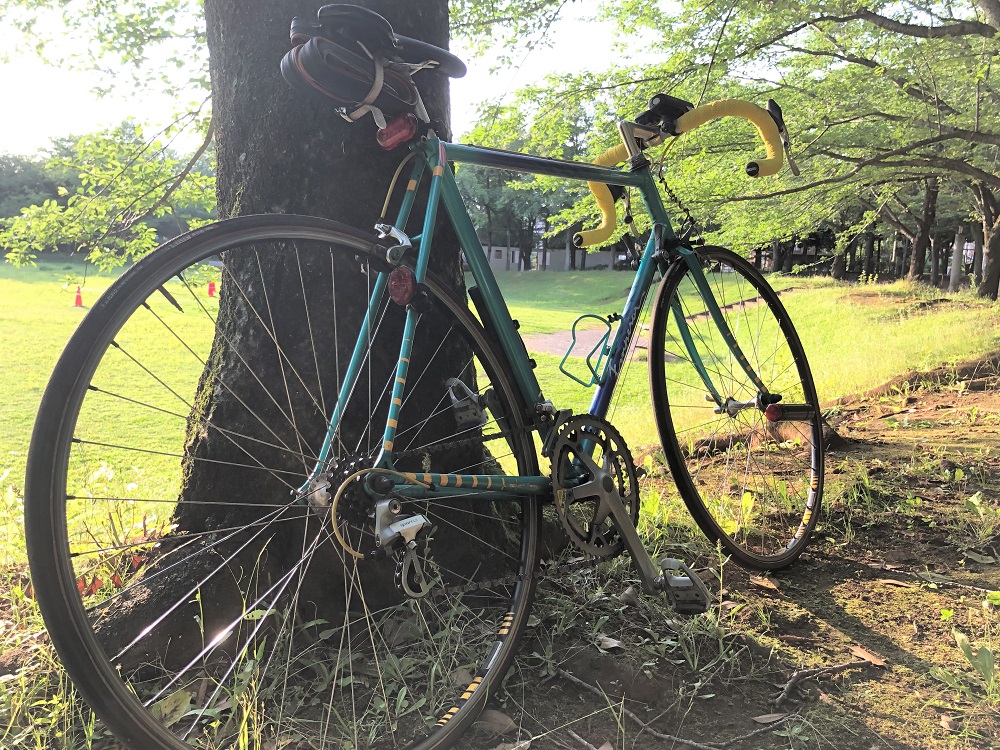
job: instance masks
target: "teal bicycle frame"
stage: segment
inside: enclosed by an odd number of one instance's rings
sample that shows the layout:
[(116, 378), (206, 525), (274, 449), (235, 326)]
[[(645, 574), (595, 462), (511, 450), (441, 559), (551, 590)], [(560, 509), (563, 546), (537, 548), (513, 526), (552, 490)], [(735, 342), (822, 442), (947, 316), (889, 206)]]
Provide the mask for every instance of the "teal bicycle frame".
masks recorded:
[[(641, 311), (657, 270), (662, 274), (678, 257), (687, 264), (708, 312), (743, 369), (764, 395), (767, 391), (745, 357), (725, 321), (699, 265), (696, 252), (678, 242), (645, 159), (629, 171), (427, 139), (410, 147), (417, 153), (417, 163), (412, 172), (394, 226), (402, 230), (410, 218), (416, 194), (429, 167), (431, 176), (422, 232), (411, 240), (417, 252), (413, 271), (418, 285), (425, 281), (439, 207), (443, 205), (480, 292), (483, 306), (477, 310), (504, 353), (524, 402), (540, 417), (554, 411), (543, 395), (522, 342), (495, 279), (448, 164), (452, 161), (535, 174), (637, 188), (653, 225), (594, 396), (588, 414), (605, 418)], [(550, 477), (405, 473), (408, 484), (397, 485), (395, 492), (412, 497), (461, 495), (468, 498), (495, 499), (551, 493)], [(383, 271), (376, 280), (367, 310), (316, 465), (298, 493), (303, 494), (327, 463), (341, 417), (341, 404), (346, 403), (356, 384), (363, 365), (372, 323), (385, 296), (389, 271)], [(395, 471), (392, 458), (397, 422), (404, 396), (414, 333), (420, 313), (410, 306), (407, 313), (381, 453), (375, 466)], [(687, 329), (683, 313), (675, 316), (690, 358), (718, 408), (724, 408), (724, 397), (716, 389)], [(538, 424), (543, 443), (552, 427), (551, 420)], [(421, 485), (433, 485), (432, 492)]]

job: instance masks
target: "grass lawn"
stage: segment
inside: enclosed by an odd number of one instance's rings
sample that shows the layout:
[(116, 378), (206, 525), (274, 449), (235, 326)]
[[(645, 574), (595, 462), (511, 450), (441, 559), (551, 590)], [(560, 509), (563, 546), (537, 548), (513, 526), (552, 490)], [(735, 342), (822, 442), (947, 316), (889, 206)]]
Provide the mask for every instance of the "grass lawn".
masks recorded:
[[(946, 298), (938, 291), (901, 282), (879, 286), (841, 285), (829, 279), (780, 276), (769, 279), (778, 290), (805, 348), (821, 402), (874, 388), (901, 373), (974, 358), (1000, 347), (1000, 306), (974, 298), (968, 293)], [(498, 281), (524, 334), (567, 331), (578, 316), (589, 312), (604, 315), (622, 308), (633, 274), (602, 271), (556, 273), (499, 273)], [(609, 416), (634, 448), (658, 444), (649, 398), (645, 354), (640, 350), (632, 361), (616, 397), (617, 408)], [(539, 364), (536, 372), (545, 395), (559, 407), (585, 411), (594, 392), (584, 388), (557, 371), (562, 356), (530, 352)], [(585, 369), (580, 361), (572, 369), (578, 373)]]
[[(772, 278), (775, 288), (790, 290), (781, 295), (804, 344), (821, 399), (827, 401), (876, 386), (906, 370), (973, 358), (1000, 346), (1000, 308), (967, 295), (944, 299), (938, 292), (901, 283), (882, 286), (841, 285), (826, 279)], [(0, 268), (0, 340), (6, 365), (0, 370), (0, 387), (5, 395), (0, 408), (0, 473), (9, 469), (7, 481), (21, 487), (32, 422), (46, 382), (59, 353), (87, 309), (74, 308), (75, 283), (66, 286), (67, 277), (82, 278), (85, 270), (82, 260), (52, 256), (40, 258), (36, 267), (18, 269), (4, 263)], [(634, 274), (626, 272), (589, 271), (560, 273), (498, 273), (498, 282), (524, 335), (567, 331), (578, 316), (589, 312), (602, 315), (621, 310)], [(635, 447), (657, 443), (649, 402), (645, 353), (640, 349), (628, 367), (611, 418)], [(544, 394), (558, 406), (584, 412), (594, 394), (557, 371), (562, 356), (532, 352)], [(84, 306), (94, 301), (115, 278), (88, 267), (83, 293)]]
[[(36, 267), (16, 268), (7, 263), (0, 264), (0, 348), (3, 352), (4, 365), (0, 370), (0, 390), (4, 395), (0, 405), (0, 473), (10, 468), (9, 481), (21, 486), (30, 433), (36, 411), (49, 376), (63, 347), (89, 307), (111, 283), (116, 276), (97, 273), (92, 266), (85, 267), (82, 260), (60, 256), (41, 256)], [(84, 308), (74, 307), (76, 283), (66, 285), (67, 277), (83, 280), (85, 270), (87, 275), (82, 291)]]

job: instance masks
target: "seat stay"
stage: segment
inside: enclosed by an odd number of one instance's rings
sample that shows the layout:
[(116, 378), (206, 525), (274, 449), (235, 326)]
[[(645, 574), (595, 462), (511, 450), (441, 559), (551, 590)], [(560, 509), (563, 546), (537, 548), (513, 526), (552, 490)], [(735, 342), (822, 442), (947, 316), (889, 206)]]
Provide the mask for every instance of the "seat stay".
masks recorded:
[(369, 302), (368, 309), (357, 337), (347, 369), (339, 391), (336, 405), (330, 417), (326, 433), (315, 463), (306, 480), (295, 492), (301, 497), (306, 493), (312, 483), (322, 472), (330, 458), (343, 415), (344, 405), (349, 403), (367, 356), (366, 352), (369, 345), (373, 322), (384, 299), (388, 280), (388, 273), (380, 272), (376, 279)]

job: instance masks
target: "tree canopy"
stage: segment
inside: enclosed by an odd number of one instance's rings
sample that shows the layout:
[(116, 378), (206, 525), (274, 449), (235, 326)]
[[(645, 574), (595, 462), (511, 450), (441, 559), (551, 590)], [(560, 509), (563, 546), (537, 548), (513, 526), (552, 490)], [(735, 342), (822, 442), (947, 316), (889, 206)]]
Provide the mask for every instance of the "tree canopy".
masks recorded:
[[(709, 239), (744, 250), (828, 226), (839, 233), (842, 245), (876, 220), (924, 247), (944, 221), (981, 224), (988, 253), (983, 293), (995, 296), (1000, 272), (1000, 253), (988, 249), (998, 229), (1000, 174), (995, 165), (1000, 129), (992, 62), (998, 51), (999, 0), (963, 0), (948, 4), (926, 1), (850, 3), (822, 0), (756, 3), (739, 0), (689, 0), (679, 3), (643, 3), (628, 1), (596, 5), (595, 14), (616, 28), (623, 58), (613, 70), (554, 76), (516, 95), (509, 104), (484, 107), (480, 124), (469, 140), (507, 147), (513, 144), (548, 155), (592, 156), (615, 142), (614, 120), (635, 115), (651, 95), (662, 91), (697, 103), (736, 95), (760, 102), (771, 96), (784, 107), (802, 177), (785, 172), (778, 180), (748, 181), (741, 170), (747, 158), (760, 152), (755, 132), (744, 123), (718, 122), (678, 139), (663, 156), (663, 173), (669, 187), (666, 200), (682, 216), (689, 211)], [(128, 71), (131, 77), (189, 93), (207, 83), (200, 4), (191, 0), (139, 1), (111, 6), (92, 0), (5, 0), (4, 10), (48, 58)], [(559, 19), (566, 3), (546, 0), (524, 3), (460, 0), (451, 5), (451, 30), (480, 50), (499, 45), (509, 50), (547, 42), (546, 31)], [(592, 206), (562, 200), (555, 215), (556, 229), (591, 217)], [(52, 18), (80, 27), (89, 44), (62, 49)], [(928, 195), (947, 208), (929, 217)], [(551, 193), (556, 187), (548, 180), (529, 183)], [(209, 121), (203, 116), (194, 119), (205, 132)]]

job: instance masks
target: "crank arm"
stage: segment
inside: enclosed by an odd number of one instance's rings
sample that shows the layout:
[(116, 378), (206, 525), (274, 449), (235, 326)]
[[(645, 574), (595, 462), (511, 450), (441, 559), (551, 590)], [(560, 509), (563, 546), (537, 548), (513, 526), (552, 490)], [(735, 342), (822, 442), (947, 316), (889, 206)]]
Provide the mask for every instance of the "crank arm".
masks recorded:
[(631, 517), (622, 502), (617, 492), (611, 492), (606, 498), (606, 502), (609, 507), (613, 522), (619, 533), (634, 562), (640, 577), (643, 590), (649, 594), (657, 593), (662, 588), (662, 575), (659, 568), (646, 550), (640, 539), (636, 528)]
[(606, 500), (612, 519), (632, 557), (640, 576), (643, 590), (648, 594), (664, 593), (679, 614), (695, 614), (707, 611), (710, 601), (709, 594), (700, 578), (681, 561), (669, 558), (655, 562), (642, 544), (636, 528), (617, 493), (610, 493)]

